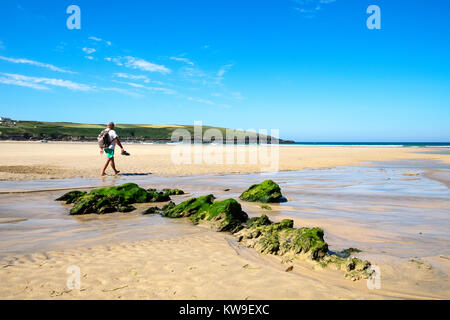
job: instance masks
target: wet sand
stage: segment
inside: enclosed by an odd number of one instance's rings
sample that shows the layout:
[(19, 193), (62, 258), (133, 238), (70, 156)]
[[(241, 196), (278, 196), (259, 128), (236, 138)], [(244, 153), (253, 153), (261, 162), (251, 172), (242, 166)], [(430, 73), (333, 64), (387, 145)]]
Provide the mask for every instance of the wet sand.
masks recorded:
[[(154, 175), (80, 179), (1, 182), (0, 187), (0, 272), (0, 299), (54, 299), (268, 299), (450, 299), (450, 215), (450, 190), (443, 181), (450, 169), (442, 162), (412, 160), (376, 163), (369, 166), (351, 166), (319, 170), (307, 170), (269, 174), (200, 175), (169, 177)], [(242, 202), (243, 208), (252, 217), (266, 212), (274, 222), (284, 218), (294, 219), (296, 226), (321, 226), (332, 252), (355, 246), (363, 251), (356, 256), (367, 259), (381, 268), (382, 286), (381, 290), (368, 290), (365, 281), (350, 282), (342, 272), (318, 269), (306, 261), (283, 262), (278, 257), (257, 255), (253, 250), (241, 247), (231, 235), (213, 232), (202, 226), (193, 226), (186, 221), (165, 219), (158, 216), (144, 216), (140, 214), (148, 205), (141, 205), (133, 213), (96, 216), (72, 217), (68, 215), (69, 208), (52, 200), (64, 191), (41, 191), (61, 188), (109, 185), (133, 181), (145, 187), (176, 187), (188, 191), (188, 195), (173, 197), (177, 203), (189, 197), (213, 193), (220, 199), (236, 197), (249, 185), (267, 178), (277, 181), (290, 202), (271, 205), (272, 210), (263, 210), (258, 204)], [(81, 290), (68, 290), (66, 268), (75, 264), (81, 268)], [(294, 271), (284, 272), (292, 264)]]

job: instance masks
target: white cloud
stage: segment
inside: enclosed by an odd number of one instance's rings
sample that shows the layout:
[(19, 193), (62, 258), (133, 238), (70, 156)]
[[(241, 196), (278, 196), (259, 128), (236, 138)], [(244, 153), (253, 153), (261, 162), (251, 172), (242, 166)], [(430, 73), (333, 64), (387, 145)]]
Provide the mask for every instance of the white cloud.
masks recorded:
[(150, 91), (157, 92), (170, 95), (176, 94), (176, 91), (175, 91), (171, 89), (159, 87), (153, 87), (145, 86), (141, 84), (131, 82), (119, 81), (114, 81), (113, 79), (114, 82), (127, 85), (135, 88), (144, 89)]
[(113, 44), (109, 41), (107, 41), (97, 37), (92, 36), (87, 39), (92, 40), (96, 42), (100, 42), (104, 43), (109, 46), (110, 46)]
[(180, 57), (170, 57), (170, 59), (176, 61), (183, 62), (185, 63), (193, 66), (194, 64), (193, 62), (186, 58)]
[(95, 50), (97, 49), (91, 48), (89, 48), (85, 47), (81, 50), (89, 55), (97, 51)]
[(157, 87), (146, 87), (144, 88), (150, 91), (159, 92), (164, 94), (171, 95), (176, 94), (176, 91), (172, 90), (172, 89)]
[(137, 88), (144, 88), (144, 85), (130, 82), (122, 81), (113, 80), (113, 82), (121, 84), (123, 84)]
[(296, 3), (296, 7), (293, 9), (301, 13), (304, 17), (309, 18), (314, 18), (318, 12), (322, 10), (322, 5), (327, 5), (332, 3), (336, 1), (337, 0), (294, 0), (292, 1)]
[(114, 92), (126, 95), (137, 98), (139, 97), (143, 97), (143, 95), (137, 93), (132, 91), (120, 88), (117, 88), (114, 87), (110, 88), (101, 88), (101, 90), (105, 91)]
[(217, 75), (219, 77), (223, 77), (224, 74), (229, 71), (229, 69), (234, 65), (232, 64), (228, 64), (223, 66), (222, 66), (218, 72)]
[(189, 78), (204, 78), (208, 75), (201, 70), (196, 68), (188, 67), (184, 67), (181, 69), (181, 73), (184, 77)]
[(95, 58), (91, 56), (85, 56), (85, 58), (89, 60), (93, 60)]
[(151, 72), (158, 72), (162, 74), (167, 74), (171, 73), (171, 70), (162, 65), (155, 64), (142, 59), (130, 56), (125, 56), (127, 57), (121, 57), (113, 58), (112, 59), (107, 61), (112, 61), (118, 65), (123, 66), (134, 69)]
[(133, 80), (142, 80), (146, 83), (149, 83), (150, 81), (148, 77), (144, 75), (135, 75), (124, 73), (114, 73), (115, 76), (121, 78)]
[(6, 84), (10, 84), (28, 87), (36, 89), (43, 90), (48, 89), (46, 85), (50, 86), (61, 87), (69, 89), (75, 91), (89, 91), (93, 89), (93, 88), (87, 85), (77, 83), (67, 80), (47, 78), (43, 78), (26, 76), (17, 74), (1, 73), (0, 74), (2, 76), (2, 83)]
[(0, 77), (0, 83), (4, 84), (20, 86), (25, 87), (27, 87), (39, 90), (48, 90), (48, 88), (46, 87), (35, 83), (18, 80), (11, 78)]
[(210, 105), (214, 105), (215, 103), (209, 100), (198, 98), (190, 97), (186, 98), (190, 101), (194, 101), (194, 102), (206, 104)]
[(74, 72), (62, 69), (50, 64), (42, 63), (40, 62), (27, 59), (19, 58), (19, 59), (4, 57), (5, 56), (0, 56), (0, 60), (2, 60), (17, 64), (26, 64), (35, 66), (49, 69), (53, 71), (64, 73), (69, 73), (73, 74)]

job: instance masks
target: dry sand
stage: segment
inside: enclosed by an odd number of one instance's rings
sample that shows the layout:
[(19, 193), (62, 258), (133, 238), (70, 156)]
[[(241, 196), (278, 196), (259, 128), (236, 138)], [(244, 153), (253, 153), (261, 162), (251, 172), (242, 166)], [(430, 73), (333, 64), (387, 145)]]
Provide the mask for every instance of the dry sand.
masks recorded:
[[(139, 173), (149, 173), (161, 175), (181, 175), (219, 173), (242, 173), (259, 172), (269, 168), (269, 165), (263, 163), (264, 159), (258, 156), (256, 163), (252, 163), (249, 156), (265, 152), (264, 147), (253, 147), (239, 146), (227, 151), (221, 146), (201, 146), (147, 145), (130, 144), (125, 146), (126, 150), (131, 153), (131, 157), (116, 156), (117, 168), (124, 173), (134, 174)], [(97, 177), (105, 160), (99, 153), (98, 147), (92, 143), (58, 143), (50, 142), (46, 144), (38, 142), (0, 142), (0, 180), (19, 180), (87, 177)], [(450, 154), (443, 155), (422, 153), (424, 148), (378, 147), (351, 147), (279, 146), (279, 154), (277, 149), (273, 150), (275, 157), (271, 159), (275, 169), (282, 171), (291, 170), (331, 168), (337, 166), (366, 164), (370, 161), (387, 161), (403, 159), (425, 159), (440, 160), (450, 164)], [(180, 164), (172, 162), (172, 153), (176, 148), (180, 148), (184, 151), (192, 150), (192, 163)], [(194, 163), (197, 154), (216, 154), (223, 151), (223, 164), (206, 162)], [(237, 153), (247, 157), (242, 164), (235, 162), (227, 164), (227, 156), (231, 154), (237, 160)]]
[[(378, 290), (368, 290), (365, 280), (354, 282), (344, 279), (343, 273), (339, 271), (316, 269), (308, 262), (296, 261), (283, 263), (278, 257), (259, 256), (252, 250), (238, 247), (231, 236), (206, 230), (198, 234), (168, 239), (141, 241), (29, 255), (2, 260), (0, 266), (0, 299), (436, 299), (449, 297), (448, 280), (426, 260), (386, 264), (382, 266), (382, 288)], [(66, 269), (74, 264), (80, 268), (80, 289), (68, 289), (66, 282), (69, 276)], [(434, 258), (442, 265), (448, 270), (450, 263), (449, 256)], [(295, 266), (291, 272), (285, 272), (289, 266)]]

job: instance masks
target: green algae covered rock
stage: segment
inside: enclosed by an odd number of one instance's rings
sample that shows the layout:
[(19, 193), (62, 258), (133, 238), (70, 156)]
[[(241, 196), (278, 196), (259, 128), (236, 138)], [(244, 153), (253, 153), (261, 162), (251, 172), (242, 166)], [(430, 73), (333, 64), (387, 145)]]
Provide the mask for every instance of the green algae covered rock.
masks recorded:
[(241, 205), (235, 199), (229, 199), (222, 201), (218, 201), (214, 202), (215, 197), (210, 194), (210, 195), (189, 199), (177, 205), (170, 204), (163, 208), (161, 214), (166, 217), (175, 218), (188, 217), (194, 223), (198, 223), (202, 221), (208, 222), (213, 228), (220, 232), (235, 232), (241, 229), (243, 223), (247, 221), (248, 215), (242, 211)]
[(106, 198), (102, 196), (94, 195), (87, 194), (78, 199), (75, 203), (73, 207), (70, 211), (70, 215), (78, 215), (96, 213), (100, 214), (114, 212), (115, 209), (110, 201)]
[(293, 220), (285, 219), (278, 223), (272, 223), (265, 214), (263, 217), (250, 219), (247, 223), (247, 228), (242, 229), (237, 235), (240, 239), (238, 241), (249, 247), (255, 248), (260, 253), (280, 255), (291, 254), (297, 255), (301, 253), (306, 254), (310, 257), (315, 260), (322, 258), (328, 253), (328, 246), (323, 237), (323, 230), (319, 228), (293, 228)]
[(194, 198), (189, 199), (171, 208), (166, 208), (162, 213), (163, 216), (171, 218), (175, 218), (188, 217), (199, 212), (208, 210), (212, 204), (215, 198), (211, 193), (210, 195)]
[(168, 196), (173, 195), (181, 195), (185, 194), (183, 190), (177, 189), (164, 189), (161, 191), (165, 194), (170, 195)]
[(114, 212), (130, 212), (137, 209), (130, 204), (136, 203), (159, 202), (169, 201), (170, 199), (169, 195), (161, 192), (151, 191), (146, 190), (133, 183), (127, 183), (122, 185), (97, 189), (93, 190), (88, 194), (86, 192), (74, 191), (67, 193), (56, 200), (59, 201), (66, 201), (66, 203), (74, 203), (73, 207), (70, 211), (71, 215), (93, 214), (92, 213), (102, 214)]
[[(328, 245), (324, 240), (324, 233), (322, 229), (318, 228), (293, 228), (293, 220), (285, 219), (278, 223), (274, 223), (270, 221), (266, 214), (261, 216), (249, 219), (246, 223), (246, 227), (235, 234), (238, 238), (238, 241), (244, 245), (253, 248), (263, 254), (272, 254), (282, 256), (286, 255), (293, 257), (302, 254), (313, 260), (319, 265), (323, 267), (328, 267), (346, 272), (345, 277), (353, 281), (363, 279), (367, 279), (372, 274), (370, 261), (348, 256), (342, 257), (328, 251)], [(350, 247), (349, 249), (342, 251), (347, 254), (357, 253), (361, 251)]]
[(147, 199), (148, 200), (144, 202), (165, 202), (170, 200), (171, 199), (169, 195), (163, 192), (159, 192), (153, 191), (155, 192), (148, 192)]
[(71, 204), (73, 203), (81, 197), (87, 194), (87, 192), (77, 191), (71, 191), (56, 199), (55, 201), (65, 201), (66, 204)]
[(212, 224), (215, 229), (220, 232), (224, 232), (228, 231), (233, 233), (239, 231), (242, 227), (243, 222), (247, 221), (248, 215), (243, 211), (241, 206), (236, 200), (232, 199), (228, 199), (226, 200), (214, 202), (207, 210), (198, 211), (197, 213), (190, 216), (191, 220), (195, 223), (199, 222), (201, 220), (205, 220)]
[(155, 207), (151, 207), (147, 209), (142, 213), (143, 215), (156, 214), (160, 213), (161, 209), (159, 207), (153, 206)]
[(371, 269), (371, 264), (369, 261), (360, 259), (355, 257), (342, 258), (335, 255), (326, 255), (320, 263), (324, 267), (328, 267), (346, 272), (345, 277), (350, 280), (355, 281), (362, 279), (366, 279), (370, 277), (373, 273)]
[(127, 183), (122, 185), (111, 187), (102, 188), (93, 190), (88, 194), (95, 195), (104, 196), (112, 198), (121, 199), (122, 202), (126, 204), (135, 203), (143, 203), (148, 202), (148, 199), (151, 198), (152, 194), (148, 192), (144, 189), (139, 187), (137, 184), (131, 183)]
[(261, 183), (253, 185), (241, 194), (239, 198), (245, 201), (255, 202), (272, 203), (278, 203), (287, 201), (282, 195), (281, 190), (278, 184), (277, 184), (271, 180), (266, 180)]

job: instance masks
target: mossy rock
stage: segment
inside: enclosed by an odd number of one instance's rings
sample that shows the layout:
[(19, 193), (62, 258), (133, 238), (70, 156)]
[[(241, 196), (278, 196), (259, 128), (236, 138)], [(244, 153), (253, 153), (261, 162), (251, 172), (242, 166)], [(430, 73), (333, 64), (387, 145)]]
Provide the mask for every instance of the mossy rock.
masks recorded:
[(162, 215), (166, 217), (174, 218), (189, 217), (192, 222), (196, 224), (202, 221), (208, 222), (214, 229), (220, 232), (236, 232), (241, 229), (244, 222), (248, 220), (248, 215), (242, 211), (241, 205), (235, 199), (226, 199), (228, 200), (214, 202), (215, 197), (210, 194), (210, 195), (189, 199), (175, 206), (172, 202), (165, 207), (162, 208)]
[(160, 213), (161, 211), (161, 209), (157, 207), (151, 207), (149, 208), (142, 213), (143, 215), (156, 214)]
[(141, 188), (136, 184), (132, 183), (127, 183), (122, 185), (111, 187), (102, 188), (93, 190), (88, 194), (92, 195), (96, 195), (112, 197), (119, 197), (123, 199), (124, 203), (130, 204), (131, 203), (146, 203), (149, 196), (149, 194), (145, 189)]
[(208, 210), (212, 204), (215, 198), (211, 193), (210, 195), (194, 198), (189, 199), (171, 208), (166, 208), (161, 214), (166, 217), (173, 218), (188, 217), (199, 212)]
[(84, 192), (76, 190), (77, 191), (71, 191), (56, 199), (55, 201), (65, 201), (66, 204), (71, 204), (73, 203), (81, 197), (87, 194), (87, 192)]
[(178, 189), (167, 189), (167, 188), (162, 190), (163, 193), (169, 195), (169, 196), (172, 195), (182, 195), (186, 193), (182, 190)]
[(287, 201), (283, 196), (280, 188), (278, 184), (271, 180), (266, 180), (261, 183), (253, 185), (241, 194), (239, 198), (245, 201), (255, 202), (270, 203), (278, 203)]
[(371, 269), (371, 264), (369, 261), (360, 259), (355, 257), (342, 258), (335, 255), (326, 255), (321, 261), (321, 265), (324, 267), (328, 267), (346, 272), (345, 278), (355, 281), (362, 279), (366, 279), (370, 277), (373, 273)]
[(165, 202), (170, 200), (171, 199), (169, 195), (170, 194), (168, 194), (161, 192), (153, 191), (155, 192), (148, 192), (146, 202)]
[(171, 209), (175, 207), (176, 206), (174, 202), (172, 201), (170, 201), (170, 202), (162, 207), (162, 211), (166, 211)]
[(134, 206), (130, 205), (119, 205), (117, 208), (118, 211), (124, 213), (131, 212), (133, 211), (137, 209)]
[(248, 220), (248, 215), (243, 211), (241, 206), (236, 200), (232, 199), (226, 199), (228, 200), (218, 201), (213, 203), (207, 210), (203, 210), (199, 211), (195, 214), (191, 215), (190, 218), (194, 223), (196, 223), (202, 220), (206, 221), (212, 224), (215, 229), (220, 232), (224, 232), (228, 231), (233, 233), (238, 231), (243, 228), (242, 224)]
[(266, 216), (265, 214), (260, 217), (258, 217), (250, 218), (247, 222), (247, 227), (253, 227), (264, 226), (272, 224), (267, 215)]
[(92, 190), (88, 195), (86, 192), (74, 191), (68, 193), (57, 199), (59, 201), (69, 201), (74, 203), (73, 207), (70, 211), (70, 215), (76, 215), (96, 213), (101, 214), (115, 212), (130, 212), (137, 209), (130, 204), (136, 203), (157, 202), (164, 202), (170, 200), (170, 196), (164, 193), (155, 191), (148, 191), (133, 183), (129, 183), (121, 185)]
[[(73, 207), (70, 211), (70, 215), (79, 215), (95, 213), (102, 213), (113, 212), (113, 207), (108, 205), (104, 199), (106, 198), (102, 196), (88, 194), (79, 198), (75, 203)], [(100, 209), (102, 204), (106, 208)]]
[(259, 218), (254, 218), (249, 220), (246, 228), (237, 233), (240, 242), (249, 247), (254, 247), (259, 253), (281, 255), (292, 254), (294, 255), (302, 253), (306, 254), (314, 260), (320, 259), (328, 253), (328, 246), (323, 238), (324, 234), (322, 229), (318, 228), (299, 228), (297, 229), (293, 227), (293, 220), (287, 219), (283, 220), (279, 223), (272, 223), (265, 214)]

